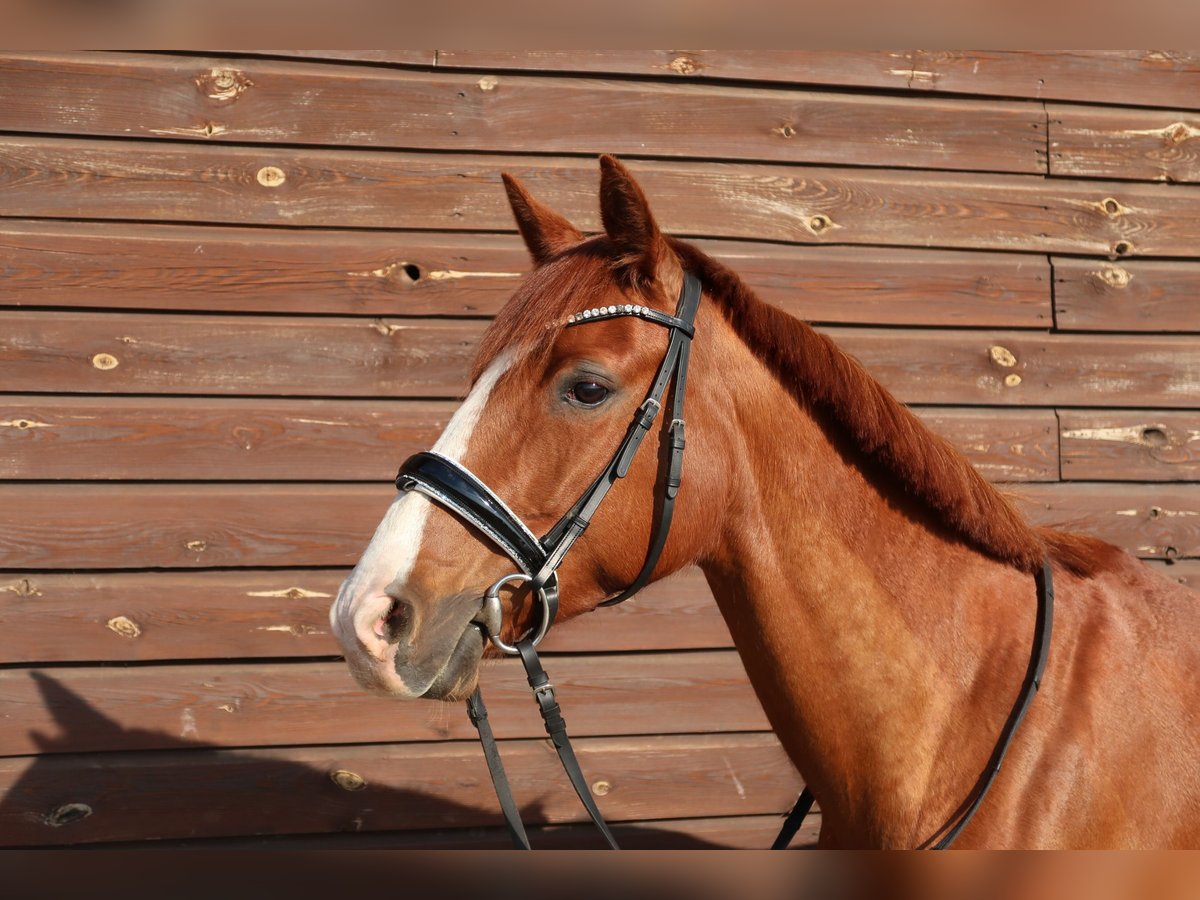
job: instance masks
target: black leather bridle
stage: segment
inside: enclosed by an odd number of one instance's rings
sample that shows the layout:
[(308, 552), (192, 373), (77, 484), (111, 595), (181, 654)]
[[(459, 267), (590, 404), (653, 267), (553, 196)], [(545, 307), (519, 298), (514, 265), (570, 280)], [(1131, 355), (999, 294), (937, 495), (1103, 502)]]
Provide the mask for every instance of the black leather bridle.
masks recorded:
[[(690, 348), (702, 289), (698, 278), (686, 271), (674, 316), (634, 303), (599, 307), (569, 316), (567, 327), (619, 317), (636, 317), (668, 329), (668, 346), (650, 388), (607, 466), (554, 526), (541, 539), (479, 478), (458, 462), (433, 452), (418, 452), (403, 463), (396, 478), (397, 490), (420, 492), (479, 530), (512, 559), (521, 571), (500, 578), (485, 591), (481, 610), (473, 620), (501, 652), (520, 656), (546, 729), (565, 771), (583, 806), (611, 848), (620, 849), (593, 799), (569, 739), (552, 684), (535, 650), (556, 618), (559, 604), (558, 568), (615, 483), (628, 473), (631, 463), (657, 417), (671, 388), (669, 448), (662, 500), (644, 564), (634, 581), (617, 596), (602, 602), (601, 607), (617, 604), (636, 594), (648, 582), (665, 546), (681, 481), (685, 442), (683, 413)], [(1031, 659), (1022, 691), (975, 791), (936, 846), (941, 849), (949, 845), (975, 813), (1000, 768), (1000, 763), (1039, 685), (1049, 645), (1053, 596), (1050, 568), (1047, 562), (1037, 579), (1039, 611)], [(514, 845), (521, 850), (531, 848), (511, 791), (479, 687), (467, 701), (468, 715), (477, 730), (501, 808)], [(541, 605), (536, 624), (512, 645), (502, 639), (503, 612), (499, 593), (506, 585), (525, 586)], [(784, 822), (772, 849), (786, 849), (813, 805), (813, 795), (806, 787)]]

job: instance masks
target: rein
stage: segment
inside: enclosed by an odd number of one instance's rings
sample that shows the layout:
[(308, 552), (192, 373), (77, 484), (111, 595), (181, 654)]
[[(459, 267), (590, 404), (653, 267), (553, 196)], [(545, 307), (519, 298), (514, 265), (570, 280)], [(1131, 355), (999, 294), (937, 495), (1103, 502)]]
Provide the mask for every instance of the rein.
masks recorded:
[[(486, 589), (481, 610), (473, 619), (499, 651), (520, 657), (546, 729), (565, 772), (586, 811), (610, 848), (620, 849), (592, 796), (571, 744), (553, 686), (535, 650), (556, 618), (560, 601), (557, 570), (617, 480), (624, 478), (671, 390), (670, 443), (662, 501), (644, 564), (633, 582), (617, 596), (602, 602), (601, 606), (617, 605), (638, 592), (649, 580), (665, 546), (681, 481), (685, 434), (683, 413), (690, 350), (701, 293), (700, 281), (686, 270), (674, 316), (633, 303), (601, 307), (569, 316), (566, 327), (620, 317), (636, 317), (668, 329), (669, 344), (649, 390), (607, 466), (547, 534), (540, 538), (480, 479), (459, 462), (433, 452), (416, 453), (402, 464), (396, 479), (397, 490), (421, 493), (478, 529), (509, 556), (521, 571), (504, 576)], [(1038, 616), (1031, 657), (1023, 686), (989, 762), (969, 801), (965, 801), (935, 849), (947, 848), (975, 814), (1000, 769), (1001, 762), (1039, 686), (1047, 656), (1052, 623), (1053, 591), (1049, 561), (1037, 576)], [(468, 715), (478, 734), (503, 815), (515, 848), (531, 848), (513, 796), (479, 687), (466, 702)], [(507, 585), (526, 586), (542, 607), (538, 622), (512, 645), (502, 639), (503, 611), (499, 591)], [(784, 822), (772, 849), (786, 849), (815, 801), (806, 787)]]

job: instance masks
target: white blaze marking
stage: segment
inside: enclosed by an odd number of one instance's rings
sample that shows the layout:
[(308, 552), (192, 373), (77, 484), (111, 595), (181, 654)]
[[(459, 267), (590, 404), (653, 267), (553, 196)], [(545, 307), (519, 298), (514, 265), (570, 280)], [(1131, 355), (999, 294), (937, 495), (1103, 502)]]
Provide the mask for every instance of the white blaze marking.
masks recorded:
[[(355, 634), (371, 634), (378, 620), (387, 610), (383, 603), (361, 603), (359, 609), (352, 608), (360, 598), (384, 598), (384, 589), (393, 584), (399, 586), (405, 583), (415, 563), (431, 501), (417, 492), (406, 492), (393, 501), (355, 568), (341, 589), (330, 611), (331, 626), (345, 649), (362, 643)], [(455, 413), (432, 449), (450, 459), (461, 462), (494, 386), (511, 364), (513, 354), (506, 352), (500, 355), (480, 377), (463, 403)]]

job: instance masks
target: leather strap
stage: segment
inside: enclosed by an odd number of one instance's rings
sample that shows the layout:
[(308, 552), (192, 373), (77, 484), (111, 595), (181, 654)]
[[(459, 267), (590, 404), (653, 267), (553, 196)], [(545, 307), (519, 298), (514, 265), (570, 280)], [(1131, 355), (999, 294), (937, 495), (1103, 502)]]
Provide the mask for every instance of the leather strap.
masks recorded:
[(545, 729), (555, 748), (564, 770), (578, 797), (610, 849), (620, 849), (607, 824), (595, 803), (570, 741), (552, 683), (541, 664), (536, 650), (531, 641), (525, 640), (516, 644), (527, 674), (527, 679), (539, 708)]
[(467, 702), (468, 713), (470, 720), (477, 730), (484, 753), (490, 776), (513, 844), (518, 849), (532, 849), (510, 787), (494, 735), (489, 722), (487, 711), (480, 690), (478, 686)]

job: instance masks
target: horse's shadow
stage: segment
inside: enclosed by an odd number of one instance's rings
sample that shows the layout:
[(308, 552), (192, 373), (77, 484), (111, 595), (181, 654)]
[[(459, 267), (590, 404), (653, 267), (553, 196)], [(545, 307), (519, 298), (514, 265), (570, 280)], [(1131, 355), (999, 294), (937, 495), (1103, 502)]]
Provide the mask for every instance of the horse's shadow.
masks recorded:
[[(504, 848), (511, 847), (486, 781), (480, 785), (479, 806), (469, 806), (427, 791), (357, 781), (355, 773), (343, 772), (334, 777), (341, 748), (293, 748), (286, 759), (280, 749), (224, 750), (212, 744), (123, 726), (90, 706), (85, 700), (45, 672), (33, 672), (43, 699), (61, 730), (55, 737), (33, 732), (40, 757), (0, 759), (0, 783), (9, 786), (0, 802), (0, 847), (98, 844), (109, 846), (156, 840), (156, 846), (270, 846), (316, 848)], [(623, 846), (666, 849), (713, 848), (721, 846), (663, 825), (625, 825), (615, 829)], [(592, 828), (581, 824), (531, 828), (530, 836), (535, 845), (550, 848), (595, 848), (603, 845)], [(80, 733), (111, 736), (110, 746), (147, 744), (168, 749), (130, 753), (71, 753)], [(545, 812), (537, 801), (521, 809), (526, 823), (545, 823)]]

